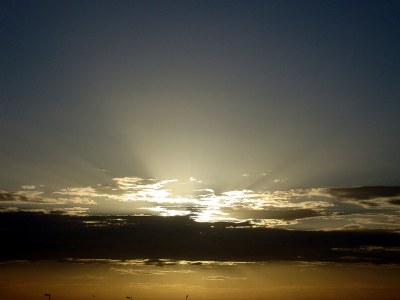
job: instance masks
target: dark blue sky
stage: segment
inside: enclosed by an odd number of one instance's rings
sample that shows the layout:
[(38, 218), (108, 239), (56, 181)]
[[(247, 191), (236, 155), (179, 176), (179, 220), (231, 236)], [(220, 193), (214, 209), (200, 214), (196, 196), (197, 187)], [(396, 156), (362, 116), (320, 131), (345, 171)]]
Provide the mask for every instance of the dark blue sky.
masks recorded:
[[(193, 177), (208, 181), (215, 190), (254, 186), (270, 190), (293, 187), (314, 187), (399, 184), (400, 172), (400, 117), (400, 6), (398, 1), (2, 1), (0, 9), (1, 28), (0, 153), (0, 183), (5, 190), (28, 184), (52, 186), (81, 186), (106, 182), (115, 177), (134, 176), (145, 178), (176, 179)], [(259, 180), (260, 174), (268, 174), (268, 180)], [(245, 183), (240, 180), (247, 173)]]

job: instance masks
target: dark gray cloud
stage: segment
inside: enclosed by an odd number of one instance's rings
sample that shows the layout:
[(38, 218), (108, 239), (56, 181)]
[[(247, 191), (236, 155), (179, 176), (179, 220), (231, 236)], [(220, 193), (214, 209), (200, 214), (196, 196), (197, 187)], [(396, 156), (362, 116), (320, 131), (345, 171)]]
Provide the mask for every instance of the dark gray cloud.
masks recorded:
[(270, 219), (293, 220), (321, 216), (320, 212), (310, 209), (282, 209), (278, 210), (276, 209), (262, 210), (236, 209), (227, 208), (222, 211), (227, 213), (231, 216), (240, 219)]
[[(55, 197), (46, 195), (45, 192), (36, 190), (26, 190), (13, 192), (0, 190), (0, 202), (10, 203), (14, 205), (17, 204), (37, 204), (43, 207), (46, 205), (52, 206), (56, 204), (62, 205), (65, 204), (98, 204), (92, 199), (74, 195), (70, 197)], [(49, 210), (48, 207), (44, 207), (45, 210)]]
[(392, 199), (388, 201), (388, 203), (396, 205), (400, 205), (400, 199)]
[[(347, 261), (342, 258), (351, 255), (359, 261), (378, 263), (400, 263), (398, 252), (394, 251), (343, 252), (336, 249), (398, 249), (400, 245), (400, 236), (395, 232), (371, 231), (303, 231), (245, 227), (234, 227), (235, 223), (198, 223), (186, 217), (155, 217), (123, 216), (119, 217), (99, 216), (72, 216), (48, 214), (22, 213), (0, 213), (0, 233), (2, 237), (2, 245), (0, 252), (0, 259), (63, 259), (70, 258), (131, 260), (149, 258), (143, 264), (158, 265), (175, 265), (177, 260), (196, 261), (257, 261), (274, 260), (307, 261)], [(89, 226), (89, 222), (103, 222), (103, 226)]]
[(48, 214), (55, 215), (77, 216), (82, 216), (87, 215), (88, 208), (80, 207), (62, 207), (49, 209), (47, 208), (24, 208), (12, 207), (4, 208), (0, 207), (0, 212), (5, 213), (9, 212), (20, 213), (32, 213), (42, 215)]
[(169, 259), (160, 259), (156, 258), (154, 259), (147, 259), (143, 261), (144, 265), (165, 266), (176, 265), (179, 263), (175, 260)]
[(4, 191), (0, 191), (0, 201), (3, 202), (24, 202), (28, 201), (28, 198), (24, 195), (19, 194), (11, 192)]
[(88, 208), (76, 207), (72, 207), (70, 208), (59, 208), (50, 210), (45, 213), (48, 213), (58, 215), (78, 216), (88, 215), (87, 214)]
[(336, 197), (342, 201), (359, 205), (367, 209), (372, 210), (393, 209), (393, 207), (399, 204), (400, 190), (400, 186), (362, 186), (358, 187), (345, 187), (329, 188), (325, 190), (327, 194), (331, 197)]
[(328, 194), (337, 197), (346, 199), (359, 200), (367, 200), (379, 198), (387, 198), (396, 197), (400, 196), (400, 186), (360, 186), (362, 187), (339, 188), (328, 188), (327, 190)]

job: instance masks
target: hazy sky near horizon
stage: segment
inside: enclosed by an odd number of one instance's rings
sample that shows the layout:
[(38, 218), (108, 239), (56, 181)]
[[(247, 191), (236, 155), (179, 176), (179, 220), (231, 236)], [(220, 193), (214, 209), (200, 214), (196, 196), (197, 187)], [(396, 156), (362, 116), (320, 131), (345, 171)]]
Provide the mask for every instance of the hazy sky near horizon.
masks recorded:
[(172, 262), (164, 266), (138, 260), (125, 261), (109, 260), (70, 260), (69, 263), (39, 262), (29, 264), (23, 261), (0, 264), (0, 286), (2, 290), (2, 299), (7, 300), (22, 299), (45, 300), (44, 293), (51, 293), (53, 299), (62, 300), (71, 299), (75, 300), (94, 299), (104, 300), (111, 299), (126, 299), (127, 295), (135, 299), (151, 300), (156, 299), (185, 299), (186, 295), (191, 299), (205, 300), (210, 299), (222, 300), (231, 299), (251, 299), (260, 300), (268, 298), (282, 300), (296, 299), (307, 300), (321, 299), (368, 300), (380, 299), (385, 300), (397, 299), (399, 291), (398, 280), (399, 269), (390, 266), (348, 265), (290, 262), (269, 262), (260, 264), (244, 263), (198, 262), (194, 264), (183, 261)]
[(137, 177), (163, 180), (195, 178), (208, 181), (214, 190), (227, 191), (243, 187), (243, 178), (268, 190), (287, 188), (380, 185), (398, 185), (400, 176), (399, 133), (400, 6), (398, 1), (80, 1), (1, 1), (1, 24), (0, 157), (2, 189), (15, 190), (24, 185), (44, 185), (54, 189), (108, 183), (112, 178)]

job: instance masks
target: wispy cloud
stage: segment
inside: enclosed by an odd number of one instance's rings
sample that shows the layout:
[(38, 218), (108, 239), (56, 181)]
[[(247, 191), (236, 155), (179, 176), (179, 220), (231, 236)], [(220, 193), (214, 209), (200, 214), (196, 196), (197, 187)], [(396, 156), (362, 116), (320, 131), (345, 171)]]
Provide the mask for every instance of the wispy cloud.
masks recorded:
[(114, 264), (114, 265), (131, 267), (140, 266), (153, 266), (157, 267), (176, 266), (203, 266), (209, 268), (222, 266), (226, 267), (233, 266), (253, 264), (253, 262), (245, 261), (209, 261), (203, 260), (199, 261), (193, 260), (186, 260), (166, 259), (168, 258), (160, 259), (151, 259), (147, 258), (137, 259), (97, 259), (70, 258), (66, 258), (61, 260), (69, 263), (84, 264)]
[(21, 186), (22, 189), (27, 190), (32, 190), (36, 189), (36, 186), (34, 185), (25, 185)]
[(110, 269), (121, 274), (131, 275), (148, 276), (167, 276), (173, 274), (184, 274), (195, 273), (193, 272), (194, 271), (182, 269), (184, 270), (167, 269), (169, 270), (163, 269), (164, 270), (158, 269), (145, 269), (136, 267), (134, 268), (130, 267), (128, 268), (115, 267)]
[(61, 208), (50, 210), (49, 213), (53, 214), (57, 214), (71, 216), (86, 216), (87, 214), (88, 208), (80, 207), (72, 207), (70, 208)]
[(42, 197), (43, 193), (42, 191), (31, 190), (11, 192), (4, 191), (0, 190), (0, 202), (19, 203), (25, 203), (48, 204), (63, 204), (66, 202), (64, 201), (59, 199), (46, 197)]
[(26, 208), (11, 207), (7, 208), (0, 208), (0, 212), (6, 213), (7, 212), (26, 212), (30, 213), (47, 214), (57, 215), (72, 216), (87, 216), (88, 208), (80, 207), (71, 207), (55, 208), (51, 209), (43, 208)]
[(72, 204), (97, 204), (93, 199), (80, 197), (81, 196), (67, 197), (54, 197), (46, 196), (44, 191), (35, 190), (31, 189), (33, 190), (28, 190), (12, 192), (8, 192), (0, 190), (0, 202), (8, 203), (31, 204), (51, 205)]
[(204, 280), (217, 281), (236, 280), (247, 280), (247, 278), (245, 277), (236, 277), (220, 276), (207, 276), (209, 277), (205, 277), (201, 278)]

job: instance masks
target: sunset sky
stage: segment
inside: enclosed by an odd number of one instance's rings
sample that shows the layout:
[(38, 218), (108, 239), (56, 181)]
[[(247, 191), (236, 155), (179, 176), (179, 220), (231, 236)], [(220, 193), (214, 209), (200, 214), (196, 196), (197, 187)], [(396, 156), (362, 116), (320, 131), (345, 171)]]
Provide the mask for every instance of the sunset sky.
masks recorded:
[(394, 299), (399, 294), (400, 262), (400, 6), (399, 0), (273, 1), (234, 0), (160, 1), (88, 1), (1, 0), (0, 9), (0, 231), (3, 241), (0, 253), (0, 299), (45, 299), (44, 293), (52, 293), (52, 299), (122, 299), (131, 294), (134, 299), (201, 299), (322, 299)]

